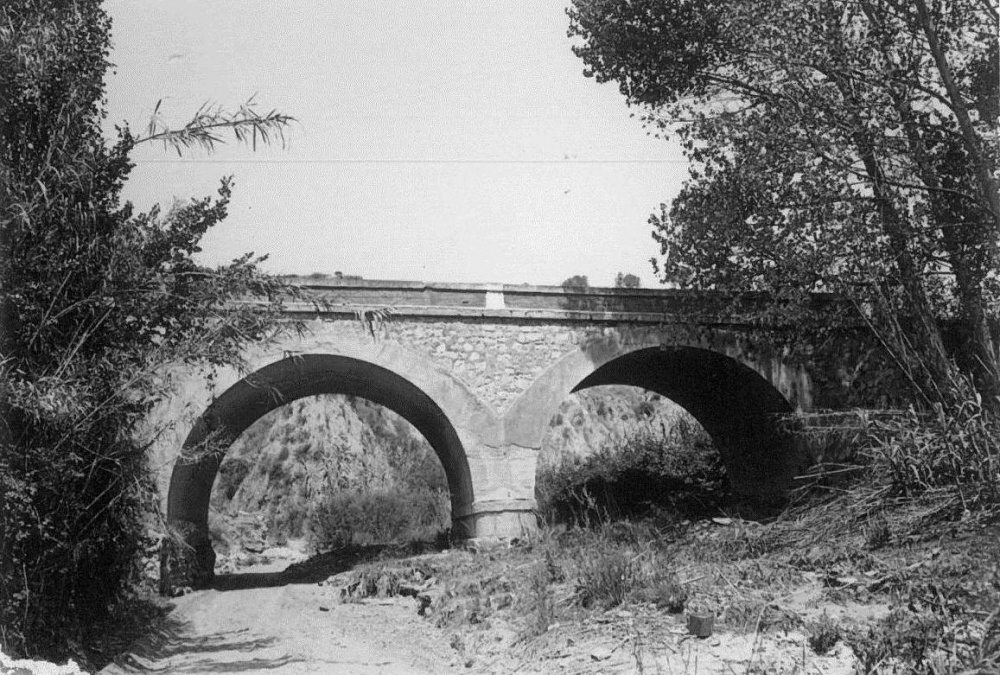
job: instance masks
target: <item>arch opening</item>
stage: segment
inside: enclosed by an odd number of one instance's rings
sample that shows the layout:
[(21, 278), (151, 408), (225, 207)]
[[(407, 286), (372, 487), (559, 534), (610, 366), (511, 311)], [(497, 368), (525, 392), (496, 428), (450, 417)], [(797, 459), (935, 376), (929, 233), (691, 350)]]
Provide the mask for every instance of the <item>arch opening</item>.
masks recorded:
[[(214, 555), (208, 535), (208, 518), (211, 493), (222, 460), (231, 443), (262, 416), (291, 401), (320, 394), (340, 394), (362, 398), (386, 407), (404, 418), (422, 434), (439, 458), (447, 479), (453, 517), (474, 501), (472, 478), (463, 443), (448, 417), (424, 391), (402, 376), (370, 362), (340, 355), (306, 354), (286, 358), (264, 367), (239, 381), (217, 397), (198, 419), (183, 445), (183, 451), (172, 472), (167, 502), (167, 521), (195, 551), (192, 570), (173, 574), (167, 569), (169, 553), (164, 554), (164, 578), (192, 576), (191, 582), (199, 586), (213, 577)], [(462, 537), (461, 524), (456, 520), (453, 536)]]
[(244, 555), (269, 545), (284, 545), (321, 552), (347, 545), (387, 544), (414, 541), (440, 541), (439, 536), (450, 527), (450, 501), (446, 474), (433, 448), (414, 427), (390, 409), (359, 397), (323, 393), (289, 402), (261, 417), (233, 442), (221, 464), (211, 495), (209, 517), (210, 534), (216, 553), (224, 553), (230, 564), (218, 563), (219, 570), (236, 567)]
[(717, 514), (726, 472), (719, 454), (704, 428), (685, 409), (658, 393), (630, 385), (597, 385), (568, 394), (552, 417), (540, 446), (535, 482), (539, 514), (547, 523), (589, 527), (599, 523), (649, 518), (674, 520), (691, 519)]
[(576, 392), (603, 385), (631, 385), (655, 392), (675, 402), (689, 412), (708, 433), (722, 457), (731, 489), (738, 495), (768, 500), (779, 498), (785, 494), (793, 479), (803, 469), (803, 460), (794, 443), (782, 433), (778, 421), (780, 416), (793, 411), (792, 407), (776, 388), (754, 370), (723, 354), (704, 349), (684, 346), (662, 346), (637, 350), (617, 357), (601, 365), (572, 389)]

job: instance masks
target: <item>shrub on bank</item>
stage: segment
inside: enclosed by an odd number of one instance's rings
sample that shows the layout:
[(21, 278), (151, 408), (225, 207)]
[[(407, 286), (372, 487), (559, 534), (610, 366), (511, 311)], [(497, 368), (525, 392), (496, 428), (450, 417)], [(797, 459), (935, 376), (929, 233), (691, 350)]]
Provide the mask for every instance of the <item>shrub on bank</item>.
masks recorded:
[(536, 494), (542, 518), (547, 522), (588, 526), (603, 521), (644, 515), (658, 507), (669, 506), (684, 512), (700, 512), (709, 507), (724, 485), (724, 471), (719, 454), (704, 431), (694, 423), (680, 421), (670, 429), (662, 428), (659, 433), (644, 433), (622, 439), (618, 444), (604, 447), (586, 457), (575, 457), (556, 466), (540, 468), (536, 483)]
[(963, 510), (1000, 505), (1000, 418), (983, 409), (978, 399), (970, 398), (949, 413), (938, 404), (928, 413), (919, 413), (912, 408), (902, 415), (874, 421), (869, 425), (869, 433), (862, 454), (878, 481), (890, 485), (894, 496), (915, 497), (934, 490), (945, 489), (957, 491), (961, 498)]
[(450, 526), (450, 507), (449, 496), (446, 490), (426, 488), (410, 488), (401, 490), (364, 492), (347, 490), (328, 493), (323, 497), (310, 515), (309, 536), (313, 547), (319, 552), (347, 545), (362, 545), (432, 539)]

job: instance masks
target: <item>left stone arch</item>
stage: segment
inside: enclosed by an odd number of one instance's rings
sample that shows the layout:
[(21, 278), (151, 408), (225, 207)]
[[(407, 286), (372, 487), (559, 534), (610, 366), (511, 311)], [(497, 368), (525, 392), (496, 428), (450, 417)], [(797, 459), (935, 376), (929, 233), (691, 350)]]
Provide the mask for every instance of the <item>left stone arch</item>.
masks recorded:
[[(166, 507), (168, 525), (187, 543), (181, 550), (165, 548), (162, 577), (165, 587), (188, 583), (202, 586), (212, 579), (215, 558), (208, 532), (208, 514), (211, 492), (221, 461), (231, 442), (264, 414), (296, 399), (324, 393), (359, 396), (383, 405), (402, 416), (421, 432), (436, 451), (447, 477), (451, 498), (454, 536), (461, 538), (474, 535), (476, 492), (468, 455), (482, 449), (483, 439), (498, 438), (502, 432), (495, 415), (458, 381), (414, 353), (391, 344), (371, 344), (323, 345), (342, 353), (297, 353), (273, 360), (231, 384), (210, 402), (195, 420), (185, 438), (181, 454), (174, 464), (167, 492)], [(180, 563), (184, 569), (172, 569)]]
[[(422, 390), (401, 376), (381, 366), (349, 357), (323, 354), (306, 354), (283, 359), (252, 373), (223, 392), (199, 418), (185, 441), (182, 456), (174, 466), (168, 495), (167, 516), (169, 522), (184, 521), (207, 525), (208, 507), (212, 485), (228, 445), (256, 421), (269, 412), (297, 399), (320, 394), (341, 394), (361, 397), (391, 409), (415, 426), (432, 446), (440, 459), (448, 480), (453, 509), (457, 511), (474, 502), (474, 490), (464, 447), (454, 427), (439, 406)], [(205, 452), (200, 452), (214, 437), (221, 441)]]

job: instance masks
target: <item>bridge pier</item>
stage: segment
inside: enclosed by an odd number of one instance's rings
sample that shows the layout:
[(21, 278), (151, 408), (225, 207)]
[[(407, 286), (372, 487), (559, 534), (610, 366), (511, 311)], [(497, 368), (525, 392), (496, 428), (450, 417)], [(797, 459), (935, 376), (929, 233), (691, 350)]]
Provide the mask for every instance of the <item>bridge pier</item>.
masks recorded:
[(455, 538), (460, 540), (473, 539), (514, 539), (537, 531), (536, 503), (534, 499), (514, 499), (508, 500), (478, 501), (452, 514), (453, 527), (452, 531)]
[(467, 459), (473, 483), (474, 499), (470, 504), (452, 508), (453, 536), (458, 539), (512, 539), (537, 530), (536, 505), (534, 492), (537, 450), (503, 443), (501, 432), (494, 427), (484, 427), (467, 436)]

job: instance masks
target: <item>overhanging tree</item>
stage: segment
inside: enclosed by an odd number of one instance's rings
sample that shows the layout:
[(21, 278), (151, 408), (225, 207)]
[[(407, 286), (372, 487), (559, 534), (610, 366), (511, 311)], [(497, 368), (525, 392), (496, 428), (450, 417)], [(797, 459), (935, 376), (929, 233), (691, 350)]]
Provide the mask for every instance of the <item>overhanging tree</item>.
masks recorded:
[(629, 103), (642, 108), (645, 121), (660, 133), (677, 135), (692, 163), (691, 176), (676, 199), (650, 218), (663, 255), (657, 262), (661, 278), (687, 287), (768, 291), (785, 297), (832, 290), (853, 300), (877, 330), (925, 401), (947, 403), (961, 397), (940, 328), (943, 318), (958, 324), (958, 363), (990, 406), (1000, 406), (1000, 361), (993, 335), (1000, 295), (1000, 199), (997, 180), (998, 68), (996, 8), (987, 0), (821, 0), (817, 2), (682, 0), (573, 0), (570, 34), (583, 40), (574, 50), (598, 81), (616, 81)]
[(104, 75), (109, 65), (110, 20), (97, 0), (69, 2), (11, 0), (0, 6), (0, 243), (0, 642), (7, 653), (61, 656), (79, 649), (129, 587), (144, 543), (146, 518), (155, 502), (145, 464), (145, 442), (139, 431), (152, 404), (169, 389), (166, 365), (181, 362), (239, 365), (242, 345), (271, 335), (278, 304), (248, 305), (231, 302), (249, 295), (276, 299), (291, 289), (262, 275), (251, 255), (212, 270), (193, 261), (202, 234), (225, 217), (231, 184), (224, 180), (217, 196), (175, 206), (169, 213), (135, 214), (119, 195), (132, 167), (128, 156), (137, 141), (157, 139), (179, 149), (192, 144), (211, 147), (226, 129), (251, 142), (279, 134), (291, 119), (277, 112), (259, 116), (251, 105), (234, 112), (203, 110), (184, 128), (170, 131), (157, 123), (139, 140), (126, 127), (112, 143), (103, 139)]

